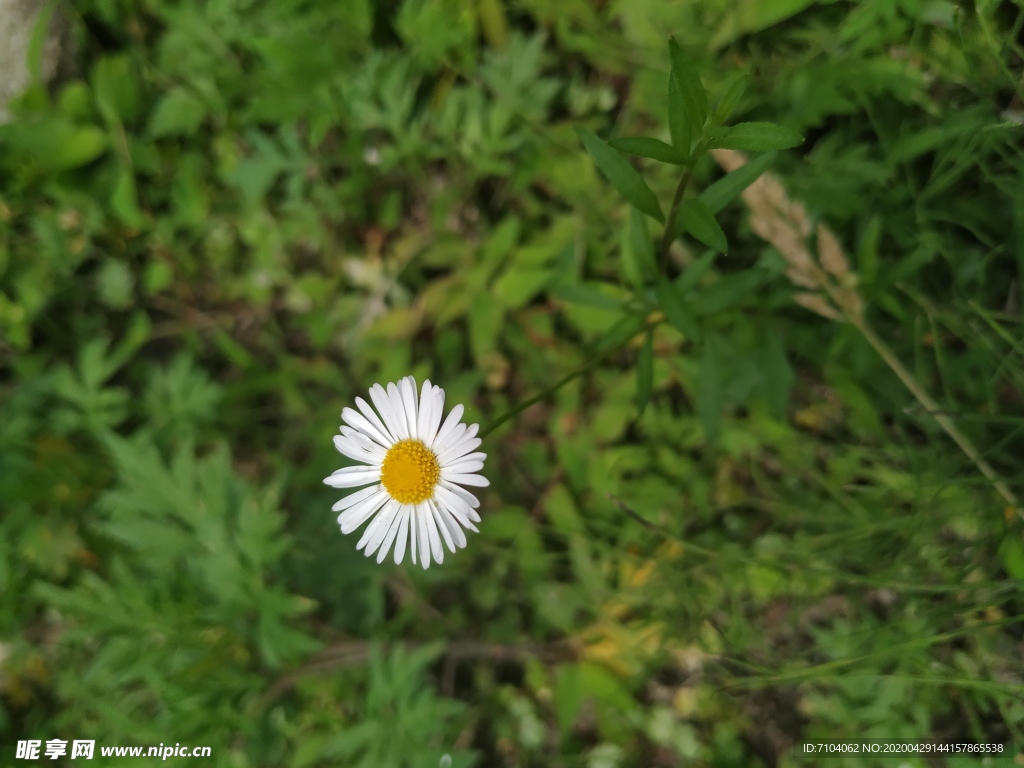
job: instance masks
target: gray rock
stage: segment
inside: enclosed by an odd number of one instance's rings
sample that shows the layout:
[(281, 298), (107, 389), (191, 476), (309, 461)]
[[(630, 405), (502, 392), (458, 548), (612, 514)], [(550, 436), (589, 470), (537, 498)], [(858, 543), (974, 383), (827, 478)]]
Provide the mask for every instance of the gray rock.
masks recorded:
[[(0, 123), (8, 122), (11, 118), (8, 108), (8, 100), (23, 93), (31, 84), (31, 75), (28, 60), (29, 48), (40, 12), (46, 5), (46, 0), (0, 0)], [(41, 62), (41, 75), (48, 84), (57, 74), (62, 65), (62, 54), (68, 53), (68, 27), (58, 8), (51, 17), (42, 51)]]

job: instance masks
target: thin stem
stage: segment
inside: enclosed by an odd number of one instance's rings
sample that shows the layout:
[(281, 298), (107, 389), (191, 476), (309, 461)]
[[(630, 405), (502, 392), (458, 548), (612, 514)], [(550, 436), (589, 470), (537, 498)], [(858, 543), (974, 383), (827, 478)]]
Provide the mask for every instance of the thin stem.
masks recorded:
[(692, 174), (693, 164), (691, 163), (682, 176), (675, 190), (669, 213), (658, 250), (658, 259), (661, 273), (667, 276), (668, 256), (671, 244), (674, 238), (675, 222), (682, 199)]
[(863, 318), (848, 313), (848, 318), (924, 408), (946, 432), (989, 481), (1017, 515), (1024, 519), (1024, 509), (1015, 495), (999, 476), (995, 470), (984, 458), (980, 452), (960, 430), (952, 419), (944, 413), (942, 409), (921, 386), (892, 351)]
[[(477, 438), (483, 438), (498, 427), (531, 406), (545, 399), (563, 386), (589, 370), (619, 347), (612, 346), (600, 352), (582, 365), (559, 380), (552, 385), (517, 405), (509, 411), (497, 418), (481, 430)], [(661, 318), (647, 321), (634, 335), (645, 333), (661, 322)]]

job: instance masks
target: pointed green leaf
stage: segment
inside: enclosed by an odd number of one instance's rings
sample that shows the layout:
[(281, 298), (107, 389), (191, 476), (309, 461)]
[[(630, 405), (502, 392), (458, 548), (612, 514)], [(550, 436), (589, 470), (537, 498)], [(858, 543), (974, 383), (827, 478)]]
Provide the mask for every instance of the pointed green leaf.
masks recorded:
[[(647, 279), (642, 272), (636, 251), (631, 240), (631, 228), (628, 224), (619, 231), (619, 247), (621, 259), (621, 272), (637, 292), (641, 291)], [(644, 216), (637, 211), (636, 215), (642, 218)], [(631, 211), (636, 211), (631, 206)]]
[(133, 228), (140, 228), (144, 223), (144, 219), (137, 202), (137, 192), (134, 175), (130, 169), (122, 168), (119, 172), (115, 187), (110, 199), (110, 206), (113, 213), (123, 222)]
[(721, 373), (713, 339), (709, 337), (705, 342), (697, 385), (697, 411), (708, 442), (714, 442), (719, 434), (721, 413), (723, 402), (723, 383), (721, 377)]
[(654, 248), (643, 214), (635, 208), (631, 208), (630, 225), (629, 234), (634, 256), (640, 272), (646, 280), (653, 278), (658, 272)]
[(712, 124), (717, 125), (721, 125), (731, 115), (744, 93), (747, 85), (747, 79), (746, 75), (742, 75), (731, 83), (726, 89), (715, 108), (712, 117)]
[(98, 60), (92, 70), (92, 87), (100, 113), (110, 124), (129, 123), (137, 117), (141, 108), (141, 95), (136, 75), (129, 56), (121, 55), (104, 57)]
[(577, 132), (586, 149), (600, 170), (625, 199), (641, 211), (664, 224), (664, 218), (657, 200), (640, 175), (620, 153), (589, 131), (578, 129)]
[(725, 234), (706, 205), (698, 198), (690, 198), (682, 203), (678, 210), (676, 228), (681, 231), (685, 231), (704, 244), (721, 252), (726, 253), (728, 249), (728, 244)]
[(668, 96), (668, 114), (670, 134), (674, 148), (688, 158), (692, 139), (692, 132), (690, 124), (687, 118), (687, 109), (680, 90), (678, 80), (674, 73), (670, 73)]
[(655, 285), (655, 295), (658, 301), (659, 305), (670, 325), (689, 339), (696, 341), (700, 340), (700, 330), (694, 318), (685, 305), (682, 296), (676, 290), (674, 285), (665, 278), (660, 278)]
[(1009, 576), (1016, 580), (1024, 580), (1024, 547), (1019, 539), (1008, 535), (1002, 542), (998, 549), (998, 553), (1001, 557), (1004, 569)]
[(496, 342), (503, 324), (504, 310), (501, 304), (495, 301), (484, 291), (476, 292), (470, 302), (467, 315), (469, 334), (470, 348), (474, 359), (480, 364), (496, 347)]
[(707, 94), (692, 63), (687, 55), (674, 39), (669, 39), (669, 48), (672, 72), (677, 81), (681, 98), (685, 109), (685, 118), (690, 127), (691, 135), (701, 135), (708, 112)]
[(638, 355), (636, 372), (637, 376), (637, 388), (636, 392), (638, 416), (642, 415), (650, 398), (653, 382), (653, 329), (647, 333)]
[(763, 350), (763, 374), (765, 395), (771, 415), (778, 420), (784, 419), (789, 402), (791, 388), (795, 378), (793, 371), (787, 359), (781, 335), (774, 329), (769, 329), (765, 334)]
[(764, 270), (752, 269), (732, 274), (723, 276), (710, 285), (703, 289), (693, 297), (690, 307), (695, 316), (701, 317), (721, 312), (732, 307), (745, 299), (757, 289), (766, 278), (767, 274)]
[(679, 275), (674, 282), (675, 290), (680, 296), (684, 296), (691, 290), (696, 287), (697, 283), (703, 275), (710, 267), (717, 256), (717, 251), (712, 250), (705, 253)]
[(574, 303), (601, 309), (618, 310), (623, 309), (624, 297), (615, 294), (621, 293), (622, 289), (615, 285), (597, 282), (588, 283), (571, 283), (558, 286), (548, 292), (554, 296), (570, 303)]
[(710, 185), (698, 196), (712, 214), (717, 214), (724, 206), (738, 195), (764, 172), (776, 156), (776, 152), (768, 152), (753, 159)]
[(635, 155), (652, 159), (676, 165), (685, 165), (686, 157), (676, 148), (657, 139), (646, 137), (625, 137), (610, 141), (608, 144), (615, 149)]
[(625, 314), (595, 343), (593, 354), (598, 354), (609, 349), (620, 347), (634, 337), (646, 323), (646, 316), (634, 314)]
[(177, 136), (186, 136), (194, 134), (198, 129), (206, 115), (206, 109), (201, 101), (184, 88), (176, 87), (165, 92), (156, 104), (149, 119), (148, 132), (152, 137)]
[(710, 146), (714, 148), (724, 148), (748, 151), (764, 151), (785, 149), (797, 146), (803, 142), (803, 137), (794, 130), (776, 124), (763, 122), (747, 122), (724, 128), (716, 129)]

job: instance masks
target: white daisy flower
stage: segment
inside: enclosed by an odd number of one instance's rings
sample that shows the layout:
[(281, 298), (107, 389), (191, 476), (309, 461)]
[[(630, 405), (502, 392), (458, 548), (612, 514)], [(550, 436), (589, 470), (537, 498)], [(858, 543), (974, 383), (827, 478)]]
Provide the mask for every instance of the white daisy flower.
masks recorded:
[(452, 552), (467, 545), (463, 527), (477, 532), (479, 500), (461, 485), (487, 487), (490, 481), (478, 473), (487, 454), (473, 451), (481, 444), (477, 424), (462, 425), (463, 405), (456, 405), (441, 425), (445, 391), (426, 380), (417, 399), (415, 378), (409, 376), (384, 388), (376, 383), (369, 391), (376, 413), (362, 397), (354, 399), (359, 410), (343, 409), (341, 434), (333, 438), (339, 452), (365, 465), (340, 469), (323, 481), (336, 489), (369, 486), (348, 496), (334, 505), (342, 533), (347, 535), (372, 518), (357, 545), (368, 557), (377, 551), (377, 563), (383, 562), (394, 543), (394, 561), (399, 564), (403, 560), (408, 542), (414, 564), (418, 556), (425, 570), (432, 560), (443, 562), (442, 540)]

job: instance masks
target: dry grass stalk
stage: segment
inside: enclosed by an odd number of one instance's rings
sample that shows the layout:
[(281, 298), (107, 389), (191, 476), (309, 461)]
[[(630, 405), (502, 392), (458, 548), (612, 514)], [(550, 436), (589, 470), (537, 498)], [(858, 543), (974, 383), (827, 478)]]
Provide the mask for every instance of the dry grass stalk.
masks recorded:
[[(787, 276), (795, 285), (810, 290), (794, 294), (794, 301), (813, 312), (832, 320), (849, 322), (857, 328), (924, 408), (947, 433), (989, 481), (1017, 515), (1024, 519), (1024, 510), (1014, 494), (977, 449), (925, 390), (865, 319), (862, 300), (857, 288), (857, 280), (836, 236), (823, 223), (816, 226), (818, 261), (811, 256), (806, 243), (812, 229), (807, 211), (801, 203), (789, 199), (782, 184), (772, 174), (764, 173), (741, 194), (751, 212), (751, 228), (759, 236), (776, 247), (788, 264)], [(714, 158), (727, 171), (735, 170), (747, 162), (744, 154), (735, 150), (718, 149), (712, 151)]]

